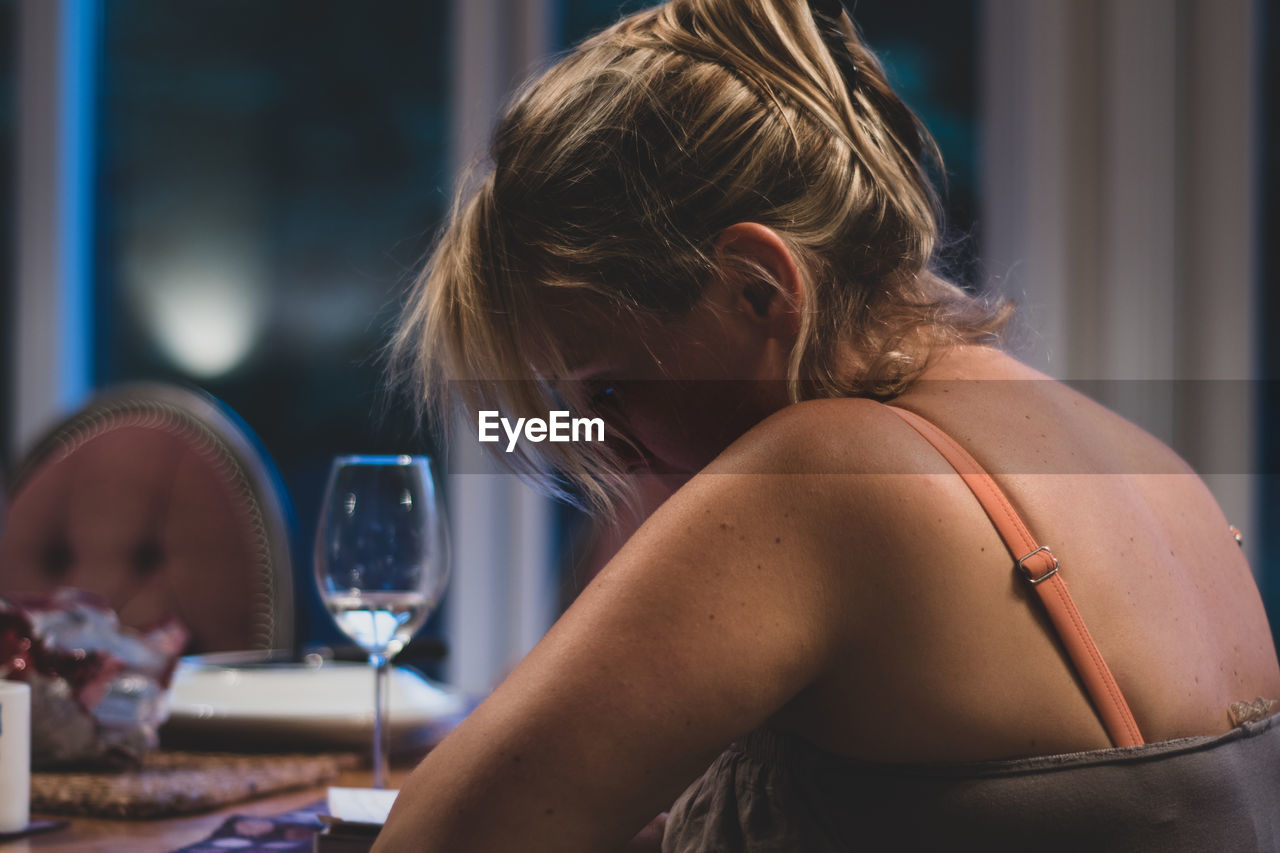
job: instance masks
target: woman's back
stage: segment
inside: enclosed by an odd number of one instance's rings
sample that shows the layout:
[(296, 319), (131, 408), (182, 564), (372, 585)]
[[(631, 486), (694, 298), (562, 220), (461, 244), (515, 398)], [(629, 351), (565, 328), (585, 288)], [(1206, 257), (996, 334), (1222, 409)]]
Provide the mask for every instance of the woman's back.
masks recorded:
[[(648, 518), (502, 685), (427, 758), (402, 790), (378, 849), (616, 849), (742, 741), (763, 732), (828, 757), (904, 767), (1104, 750), (1112, 743), (1039, 601), (971, 490), (933, 446), (878, 398), (929, 419), (989, 468), (1039, 543), (1051, 546), (1082, 615), (1148, 741), (1226, 732), (1230, 702), (1280, 696), (1280, 673), (1260, 600), (1241, 552), (1207, 489), (1175, 454), (1133, 425), (986, 346), (999, 338), (1011, 306), (979, 300), (935, 273), (940, 232), (926, 166), (933, 147), (836, 0), (672, 0), (599, 33), (522, 93), (497, 127), (491, 173), (458, 205), (402, 320), (393, 352), (422, 399), (444, 416), (459, 397), (465, 409), (538, 419), (559, 408), (598, 416), (609, 442), (516, 441), (498, 456), (552, 491), (567, 489), (597, 510), (615, 508), (635, 470), (684, 475), (689, 481)], [(712, 849), (752, 849), (753, 815), (733, 810), (735, 788), (712, 787), (693, 809), (727, 804), (726, 833)], [(837, 787), (782, 803), (761, 776), (762, 809), (792, 818)], [(1058, 804), (1037, 800), (1013, 813), (1046, 814)], [(900, 816), (920, 801), (901, 788)]]
[[(1082, 615), (1149, 742), (1226, 732), (1230, 702), (1280, 697), (1280, 671), (1257, 590), (1227, 521), (1198, 477), (1162, 443), (1100, 406), (991, 349), (963, 348), (948, 353), (896, 404), (926, 417), (968, 449), (1005, 491), (1039, 543), (1051, 546)], [(1111, 744), (1035, 596), (980, 506), (936, 450), (897, 419), (861, 400), (807, 404), (808, 426), (831, 444), (827, 465), (837, 473), (843, 464), (865, 476), (841, 478), (851, 513), (866, 509), (866, 493), (878, 493), (876, 515), (884, 534), (869, 538), (864, 524), (833, 526), (829, 553), (852, 555), (851, 570), (859, 574), (851, 599), (843, 662), (785, 708), (772, 722), (830, 752), (866, 760), (896, 762), (969, 761), (1106, 748)], [(842, 460), (837, 423), (844, 419), (849, 434)], [(818, 499), (838, 507), (827, 486)]]

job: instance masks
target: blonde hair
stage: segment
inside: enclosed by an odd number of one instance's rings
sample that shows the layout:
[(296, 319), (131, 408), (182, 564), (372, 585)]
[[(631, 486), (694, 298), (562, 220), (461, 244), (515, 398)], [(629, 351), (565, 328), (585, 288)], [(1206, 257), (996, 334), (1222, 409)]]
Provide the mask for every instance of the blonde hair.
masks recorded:
[[(1009, 308), (985, 303), (946, 281), (931, 268), (939, 237), (937, 200), (923, 167), (938, 154), (928, 134), (888, 85), (883, 70), (844, 15), (838, 37), (825, 39), (806, 0), (673, 0), (625, 19), (588, 40), (518, 95), (498, 125), (491, 152), (492, 168), (474, 192), (459, 197), (447, 226), (415, 286), (392, 345), (392, 364), (438, 424), (447, 424), (452, 407), (499, 410), (510, 417), (543, 416), (566, 402), (529, 367), (534, 358), (550, 359), (553, 372), (565, 368), (545, 318), (551, 296), (593, 294), (585, 301), (623, 312), (674, 315), (689, 310), (727, 263), (715, 251), (715, 236), (735, 222), (759, 222), (782, 235), (804, 273), (804, 310), (789, 369), (790, 398), (897, 395), (919, 374), (934, 343), (986, 341), (1000, 331)], [(502, 461), (549, 490), (607, 512), (627, 490), (618, 457), (601, 444), (524, 444)]]

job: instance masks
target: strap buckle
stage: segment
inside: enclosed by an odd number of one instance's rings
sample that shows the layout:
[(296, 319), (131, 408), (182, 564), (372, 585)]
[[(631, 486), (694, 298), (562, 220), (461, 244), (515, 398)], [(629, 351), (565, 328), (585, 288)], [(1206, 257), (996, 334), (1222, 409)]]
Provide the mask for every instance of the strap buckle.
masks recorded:
[[(1015, 561), (1015, 568), (1022, 572), (1031, 585), (1037, 585), (1058, 573), (1060, 566), (1058, 559), (1053, 555), (1049, 546), (1042, 545)], [(1040, 552), (1046, 552), (1052, 561), (1052, 568), (1038, 577), (1032, 576), (1031, 571), (1026, 567), (1025, 562)]]

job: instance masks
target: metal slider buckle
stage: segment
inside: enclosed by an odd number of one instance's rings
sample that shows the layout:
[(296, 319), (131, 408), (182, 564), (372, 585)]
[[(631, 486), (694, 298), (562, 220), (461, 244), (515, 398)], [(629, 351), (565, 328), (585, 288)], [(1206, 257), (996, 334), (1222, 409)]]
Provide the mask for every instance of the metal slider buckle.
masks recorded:
[[(1037, 585), (1058, 573), (1060, 566), (1058, 559), (1053, 555), (1049, 546), (1040, 546), (1017, 560), (1015, 564), (1016, 568), (1021, 571), (1029, 582), (1033, 585)], [(1042, 551), (1048, 553), (1053, 562), (1052, 568), (1039, 577), (1033, 577), (1030, 571), (1023, 563), (1038, 553)]]

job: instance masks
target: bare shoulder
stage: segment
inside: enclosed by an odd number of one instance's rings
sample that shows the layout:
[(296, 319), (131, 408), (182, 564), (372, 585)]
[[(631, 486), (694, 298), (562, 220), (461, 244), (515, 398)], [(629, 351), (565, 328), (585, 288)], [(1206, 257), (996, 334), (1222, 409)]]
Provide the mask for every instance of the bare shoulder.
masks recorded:
[(774, 414), (743, 435), (706, 469), (707, 474), (736, 473), (773, 473), (798, 475), (849, 474), (868, 475), (932, 470), (926, 454), (922, 454), (919, 440), (889, 407), (877, 401), (861, 398), (810, 400), (791, 405)]
[[(846, 398), (805, 401), (781, 410), (749, 431), (675, 494), (642, 526), (599, 580), (628, 589), (654, 583), (672, 583), (682, 590), (698, 589), (703, 602), (718, 588), (749, 604), (756, 617), (799, 628), (793, 648), (806, 648), (804, 671), (810, 680), (848, 661), (853, 615), (875, 603), (866, 590), (909, 584), (909, 574), (898, 571), (904, 564), (929, 559), (920, 549), (921, 519), (928, 519), (931, 547), (950, 548), (957, 532), (967, 530), (972, 499), (948, 462), (884, 404), (865, 399)], [(658, 567), (667, 565), (679, 567), (667, 574)]]
[[(409, 844), (416, 827), (432, 825), (446, 850), (463, 838), (477, 849), (509, 849), (496, 841), (528, 836), (530, 827), (540, 827), (548, 849), (618, 847), (675, 797), (726, 745), (769, 720), (839, 665), (847, 650), (848, 602), (855, 596), (846, 545), (868, 521), (876, 490), (853, 487), (871, 447), (891, 447), (897, 440), (881, 407), (868, 401), (846, 400), (794, 405), (755, 427), (663, 504), (638, 530), (506, 681), (427, 759), (406, 788), (408, 806), (394, 812), (387, 829)], [(853, 495), (866, 495), (867, 514), (854, 512), (848, 525), (834, 524), (836, 509), (849, 510)], [(430, 784), (442, 774), (459, 781), (442, 793)], [(481, 825), (464, 819), (469, 809), (483, 809), (488, 819)], [(468, 796), (476, 790), (490, 791), (482, 804)]]
[(866, 398), (809, 400), (786, 407), (748, 431), (673, 496), (651, 517), (631, 544), (636, 548), (667, 548), (684, 537), (717, 543), (724, 528), (740, 530), (737, 540), (721, 543), (718, 563), (739, 561), (749, 564), (757, 546), (786, 545), (778, 559), (786, 561), (788, 577), (807, 577), (820, 586), (856, 576), (859, 568), (849, 551), (859, 541), (873, 537), (886, 542), (908, 534), (921, 502), (936, 500), (939, 489), (955, 480), (954, 472), (941, 456), (885, 405)]

